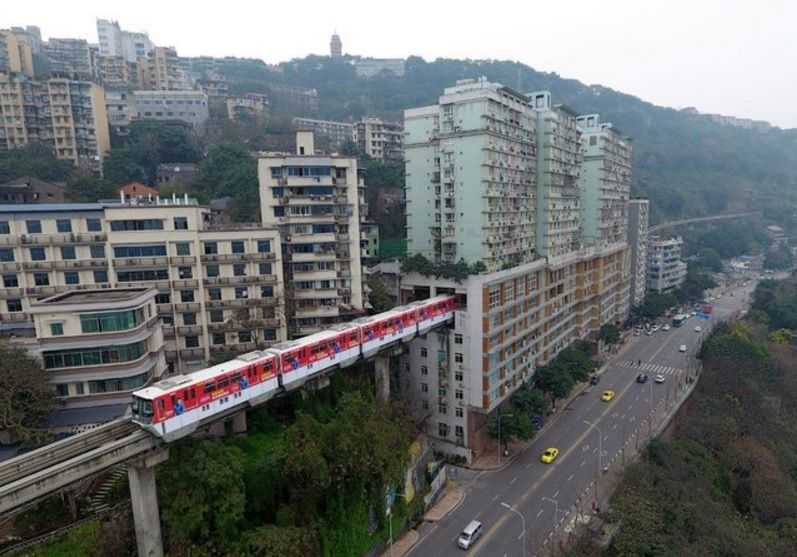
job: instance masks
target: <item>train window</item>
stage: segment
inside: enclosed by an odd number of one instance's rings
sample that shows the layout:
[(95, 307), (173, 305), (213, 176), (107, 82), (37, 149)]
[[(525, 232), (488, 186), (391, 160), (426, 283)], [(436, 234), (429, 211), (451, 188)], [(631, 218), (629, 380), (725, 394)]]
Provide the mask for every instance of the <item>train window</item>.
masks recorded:
[(216, 389), (216, 387), (215, 382), (210, 381), (212, 382), (205, 383), (204, 388), (205, 393), (210, 393)]
[(219, 380), (217, 389), (223, 389), (227, 387), (229, 383), (229, 378), (226, 377)]
[(196, 395), (195, 394), (195, 388), (192, 387), (191, 389), (187, 391), (186, 399), (194, 399)]
[(165, 401), (162, 399), (158, 399), (157, 403), (160, 411), (163, 411), (165, 407)]
[(241, 375), (240, 373), (236, 373), (232, 375), (230, 379), (231, 381), (231, 383), (238, 383), (241, 379)]
[(171, 401), (172, 407), (175, 407), (177, 404), (177, 395), (171, 395)]

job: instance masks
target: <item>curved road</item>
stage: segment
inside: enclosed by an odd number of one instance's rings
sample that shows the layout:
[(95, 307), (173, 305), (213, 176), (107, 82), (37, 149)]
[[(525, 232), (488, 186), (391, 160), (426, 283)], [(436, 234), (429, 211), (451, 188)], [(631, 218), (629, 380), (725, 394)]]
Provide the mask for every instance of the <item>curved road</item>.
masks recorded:
[[(723, 319), (745, 306), (754, 285), (738, 289), (732, 297), (727, 294), (714, 303), (714, 314), (709, 322), (690, 317), (682, 327), (634, 338), (630, 346), (608, 364), (599, 383), (574, 400), (554, 424), (539, 436), (528, 449), (503, 470), (479, 473), (465, 486), (466, 496), (462, 504), (441, 521), (434, 524), (425, 523), (418, 529), (422, 537), (409, 554), (420, 556), (521, 556), (536, 555), (548, 542), (556, 524), (561, 528), (575, 517), (569, 513), (575, 504), (588, 513), (595, 497), (594, 479), (599, 475), (598, 448), (600, 434), (603, 453), (600, 466), (622, 457), (622, 447), (635, 445), (638, 432), (643, 441), (648, 434), (649, 417), (653, 413), (655, 423), (661, 420), (677, 389), (683, 387), (691, 364), (694, 370), (694, 353), (700, 340), (718, 319)], [(464, 552), (456, 546), (456, 538), (467, 523), (475, 518), (484, 524), (484, 535), (470, 551)], [(545, 447), (558, 447), (562, 453), (553, 464), (542, 464), (538, 458)], [(504, 507), (503, 502), (522, 514), (526, 524), (526, 552), (523, 547), (521, 516)], [(616, 390), (616, 397), (609, 403), (601, 402), (601, 392), (607, 389)], [(651, 378), (645, 385), (634, 381), (641, 368)], [(653, 380), (657, 373), (665, 376), (664, 384), (655, 384)], [(678, 351), (681, 344), (687, 345), (688, 353)], [(701, 333), (694, 330), (699, 324)]]

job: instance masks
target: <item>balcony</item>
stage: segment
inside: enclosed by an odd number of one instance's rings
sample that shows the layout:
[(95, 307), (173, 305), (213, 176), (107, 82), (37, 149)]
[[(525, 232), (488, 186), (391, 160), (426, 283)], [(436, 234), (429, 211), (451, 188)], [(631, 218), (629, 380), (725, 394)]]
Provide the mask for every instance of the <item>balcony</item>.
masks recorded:
[(156, 257), (124, 258), (114, 259), (113, 263), (115, 267), (120, 268), (142, 266), (168, 265), (168, 257), (164, 256), (158, 256)]
[(35, 269), (47, 270), (53, 268), (55, 263), (54, 261), (26, 261), (22, 263), (23, 269), (30, 270), (37, 270)]
[(20, 312), (16, 313), (12, 313), (0, 314), (0, 322), (24, 322), (31, 321), (32, 324), (32, 320), (27, 314)]
[(180, 312), (198, 312), (201, 308), (201, 304), (198, 302), (184, 302), (182, 303), (178, 303), (174, 304), (175, 311)]
[(175, 327), (173, 326), (167, 325), (163, 325), (162, 328), (164, 338), (170, 338), (170, 339), (175, 337)]
[(157, 309), (157, 313), (160, 314), (172, 314), (173, 312), (173, 305), (170, 303), (158, 303), (157, 305), (156, 303)]
[(337, 278), (337, 274), (335, 270), (314, 270), (310, 271), (294, 271), (293, 276), (294, 280), (334, 280)]
[(179, 355), (181, 359), (186, 360), (196, 360), (204, 358), (204, 350), (201, 348), (187, 348), (179, 350)]
[(80, 260), (76, 261), (76, 266), (78, 267), (99, 268), (103, 268), (107, 267), (107, 261), (104, 259), (91, 259), (87, 260)]
[(0, 299), (14, 298), (18, 298), (24, 296), (24, 289), (19, 287), (12, 287), (10, 288), (4, 288), (0, 289)]
[(198, 279), (178, 279), (171, 281), (171, 287), (176, 289), (183, 288), (194, 288), (198, 287)]
[(19, 237), (15, 235), (0, 235), (0, 245), (15, 246), (19, 241)]
[(179, 326), (176, 328), (179, 335), (197, 335), (202, 334), (202, 327), (199, 325), (188, 325), (184, 326)]
[(107, 235), (104, 233), (79, 233), (75, 235), (79, 242), (92, 243), (104, 243), (107, 239)]
[(69, 287), (65, 286), (51, 286), (37, 286), (25, 288), (26, 295), (45, 296), (53, 295), (57, 293), (67, 291)]
[(249, 261), (254, 261), (258, 262), (267, 261), (273, 261), (277, 259), (275, 253), (269, 252), (258, 252), (256, 253), (249, 253), (245, 254), (245, 259)]
[(21, 264), (14, 262), (0, 262), (0, 270), (5, 271), (13, 271), (20, 270)]
[(195, 257), (191, 256), (172, 256), (168, 258), (171, 265), (193, 265), (196, 261)]
[(291, 262), (310, 262), (322, 260), (327, 260), (334, 261), (337, 257), (336, 252), (331, 250), (329, 251), (321, 251), (310, 253), (293, 253), (291, 256)]
[(335, 317), (339, 315), (339, 310), (337, 306), (318, 306), (314, 307), (298, 307), (295, 312), (295, 317), (300, 318), (329, 317)]
[(205, 254), (201, 255), (201, 261), (206, 262), (218, 262), (222, 263), (227, 262), (235, 262), (244, 261), (248, 256), (253, 254), (238, 253), (233, 254)]

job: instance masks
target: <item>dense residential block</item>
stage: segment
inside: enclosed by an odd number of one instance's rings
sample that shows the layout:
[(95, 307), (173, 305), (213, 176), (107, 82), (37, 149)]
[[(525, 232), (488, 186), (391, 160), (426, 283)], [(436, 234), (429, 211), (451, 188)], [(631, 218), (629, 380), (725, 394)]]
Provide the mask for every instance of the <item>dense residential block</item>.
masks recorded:
[(648, 242), (649, 212), (649, 201), (645, 199), (633, 199), (628, 202), (628, 241), (631, 253), (630, 274), (630, 305), (635, 306), (640, 304), (644, 301), (647, 284)]
[(208, 98), (206, 94), (201, 91), (187, 90), (140, 90), (133, 92), (132, 99), (133, 106), (130, 110), (131, 120), (138, 119), (147, 119), (163, 121), (182, 121), (197, 129), (203, 128), (209, 117)]
[(402, 158), (403, 128), (400, 123), (388, 122), (375, 118), (369, 117), (355, 124), (353, 130), (354, 140), (357, 144), (361, 152), (372, 158), (381, 160), (390, 159), (398, 159)]
[(653, 236), (649, 238), (647, 249), (647, 290), (660, 293), (677, 288), (684, 282), (687, 272), (687, 264), (681, 260), (681, 252), (684, 241), (679, 237), (664, 239), (657, 236)]
[(316, 137), (325, 137), (329, 139), (331, 147), (338, 148), (347, 143), (354, 141), (354, 125), (349, 123), (296, 117), (298, 118), (293, 118), (293, 124), (297, 129), (312, 130)]
[(157, 311), (163, 322), (167, 360), (173, 369), (192, 369), (206, 363), (217, 352), (244, 352), (285, 340), (284, 306), (280, 239), (276, 230), (254, 225), (216, 225), (210, 221), (210, 210), (191, 200), (173, 198), (123, 203), (0, 205), (0, 265), (3, 287), (0, 291), (0, 323), (5, 328), (30, 328), (30, 309), (37, 299), (55, 294), (86, 289), (148, 286), (157, 289)]

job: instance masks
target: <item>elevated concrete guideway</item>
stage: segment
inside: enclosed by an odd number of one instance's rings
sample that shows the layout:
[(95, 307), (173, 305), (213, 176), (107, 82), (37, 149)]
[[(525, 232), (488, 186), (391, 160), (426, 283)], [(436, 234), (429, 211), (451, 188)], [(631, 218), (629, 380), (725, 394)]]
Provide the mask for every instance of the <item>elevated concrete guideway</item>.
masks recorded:
[(749, 211), (745, 212), (733, 213), (700, 217), (667, 222), (656, 225), (648, 228), (648, 233), (654, 233), (671, 228), (674, 228), (683, 225), (698, 223), (734, 219), (761, 215), (759, 211)]

